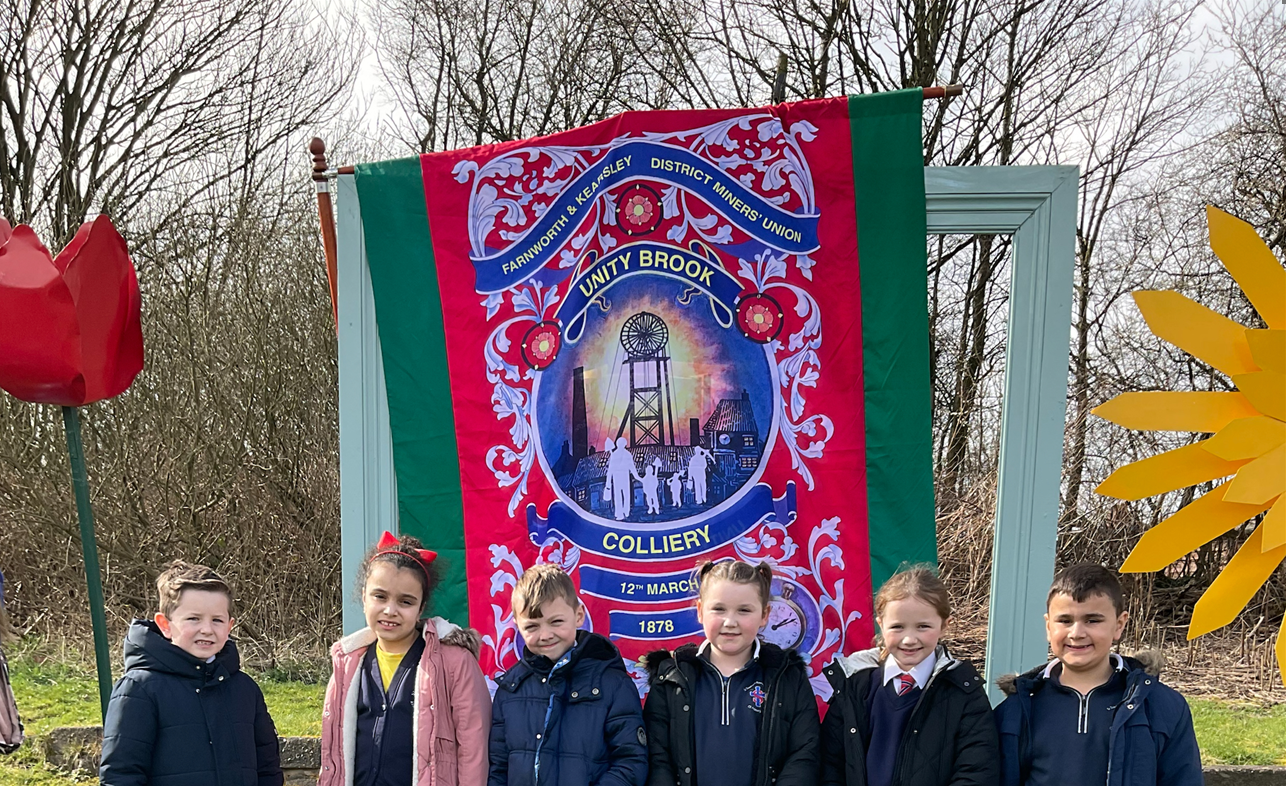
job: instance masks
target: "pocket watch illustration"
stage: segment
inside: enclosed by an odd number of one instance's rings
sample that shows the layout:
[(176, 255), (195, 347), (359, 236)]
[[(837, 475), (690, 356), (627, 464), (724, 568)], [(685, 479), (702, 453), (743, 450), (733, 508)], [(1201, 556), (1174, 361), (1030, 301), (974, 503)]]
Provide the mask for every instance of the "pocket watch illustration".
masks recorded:
[(805, 588), (789, 578), (774, 578), (771, 587), (772, 596), (768, 622), (761, 633), (765, 641), (779, 646), (784, 649), (794, 649), (806, 655), (821, 640), (821, 612), (817, 604)]

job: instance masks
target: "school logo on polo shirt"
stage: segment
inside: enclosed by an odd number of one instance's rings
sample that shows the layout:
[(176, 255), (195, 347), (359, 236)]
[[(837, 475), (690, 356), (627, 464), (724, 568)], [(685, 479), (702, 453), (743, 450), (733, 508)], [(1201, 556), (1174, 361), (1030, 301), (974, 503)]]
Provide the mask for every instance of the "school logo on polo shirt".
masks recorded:
[(766, 692), (761, 681), (756, 681), (747, 687), (746, 690), (750, 700), (750, 707), (757, 712), (761, 712), (767, 696)]

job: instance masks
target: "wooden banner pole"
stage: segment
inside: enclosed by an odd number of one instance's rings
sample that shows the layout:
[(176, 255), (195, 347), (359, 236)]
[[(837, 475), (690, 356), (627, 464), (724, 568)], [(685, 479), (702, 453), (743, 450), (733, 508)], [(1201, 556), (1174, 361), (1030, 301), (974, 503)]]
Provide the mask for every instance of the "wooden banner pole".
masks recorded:
[(325, 142), (315, 136), (308, 145), (313, 161), (313, 179), (316, 187), (319, 215), (333, 316), (338, 331), (337, 300), (337, 247), (335, 223), (331, 198), (325, 153)]

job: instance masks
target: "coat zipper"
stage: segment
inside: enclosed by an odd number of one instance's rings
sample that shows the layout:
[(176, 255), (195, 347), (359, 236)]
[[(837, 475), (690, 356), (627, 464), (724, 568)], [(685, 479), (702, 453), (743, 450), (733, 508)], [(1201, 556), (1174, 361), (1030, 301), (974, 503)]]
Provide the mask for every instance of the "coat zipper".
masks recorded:
[[(1109, 750), (1108, 754), (1109, 758), (1105, 785), (1112, 785), (1112, 769), (1113, 753), (1115, 737), (1109, 729)], [(1119, 711), (1120, 706), (1132, 703), (1135, 695), (1139, 692), (1137, 682), (1128, 687), (1126, 696), (1118, 703), (1117, 708)], [(1114, 714), (1112, 727), (1115, 727), (1115, 714)]]
[(720, 675), (721, 681), (721, 726), (730, 726), (729, 696), (730, 682), (731, 677), (727, 677)]
[[(952, 669), (954, 659), (940, 670), (936, 669), (932, 671), (916, 703), (907, 719), (908, 725), (915, 720), (916, 714), (926, 698), (938, 675)], [(901, 771), (903, 764), (907, 742), (904, 734), (898, 748), (897, 760), (893, 774), (896, 782), (901, 776)]]
[[(534, 758), (533, 782), (539, 786), (540, 761), (543, 745), (548, 738), (550, 721), (554, 707), (555, 693), (553, 678), (558, 669), (570, 663), (573, 647), (558, 660), (545, 678), (549, 688), (550, 694), (547, 706), (542, 733), (539, 735)], [(564, 682), (570, 683), (571, 678), (569, 674)]]
[(776, 716), (772, 702), (776, 696), (780, 680), (788, 664), (788, 659), (772, 677), (765, 703), (768, 716), (767, 723), (762, 732), (760, 743), (760, 769), (763, 776), (761, 784), (770, 784), (771, 780), (768, 774), (769, 767), (768, 762), (768, 745), (771, 741)]

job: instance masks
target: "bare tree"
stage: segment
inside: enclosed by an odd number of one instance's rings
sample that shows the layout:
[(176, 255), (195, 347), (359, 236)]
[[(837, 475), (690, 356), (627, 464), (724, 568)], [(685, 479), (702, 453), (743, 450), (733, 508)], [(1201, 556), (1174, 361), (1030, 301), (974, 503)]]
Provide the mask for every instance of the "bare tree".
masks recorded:
[[(257, 0), (230, 4), (212, 0), (123, 0), (48, 2), (44, 0), (5, 0), (0, 16), (0, 212), (15, 222), (35, 222), (51, 246), (62, 246), (92, 211), (127, 217), (144, 201), (181, 195), (186, 199), (170, 205), (181, 212), (213, 183), (240, 178), (245, 186), (258, 157), (330, 108), (352, 82), (357, 41), (340, 37), (297, 4)], [(215, 166), (188, 168), (193, 160), (217, 162)]]
[[(304, 155), (308, 132), (332, 126), (352, 85), (361, 37), (337, 32), (343, 20), (319, 14), (300, 3), (259, 1), (230, 5), (200, 0), (65, 2), (8, 0), (0, 19), (0, 209), (10, 219), (32, 223), (53, 249), (65, 242), (88, 212), (108, 212), (127, 235), (143, 295), (147, 367), (124, 396), (89, 407), (84, 431), (111, 619), (116, 626), (149, 609), (148, 583), (161, 562), (179, 556), (217, 566), (239, 585), (245, 631), (250, 637), (304, 635), (315, 645), (332, 637), (339, 622), (335, 339)], [(84, 593), (58, 408), (26, 404), (0, 394), (0, 561), (12, 583), (14, 612), (22, 628), (44, 630), (74, 627), (84, 616), (80, 605), (52, 602)]]
[(1166, 3), (1143, 9), (1126, 29), (1120, 56), (1111, 60), (1108, 68), (1098, 73), (1092, 86), (1105, 98), (1100, 110), (1079, 118), (1074, 131), (1062, 144), (1063, 157), (1082, 162), (1080, 186), (1073, 325), (1074, 339), (1069, 390), (1070, 402), (1062, 521), (1068, 525), (1079, 520), (1090, 409), (1098, 404), (1091, 399), (1091, 336), (1104, 317), (1137, 282), (1120, 274), (1131, 271), (1130, 250), (1114, 260), (1106, 257), (1119, 249), (1098, 251), (1115, 213), (1131, 200), (1146, 199), (1146, 192), (1127, 192), (1134, 174), (1201, 141), (1199, 130), (1192, 129), (1193, 118), (1200, 117), (1218, 90), (1218, 83), (1202, 72), (1200, 64), (1181, 65), (1179, 61), (1197, 37), (1190, 24), (1196, 5), (1176, 6)]
[(652, 35), (627, 9), (635, 4), (600, 0), (397, 0), (371, 8), (370, 18), (376, 30), (376, 49), (386, 89), (399, 110), (392, 128), (408, 147), (420, 152), (542, 135), (593, 122), (625, 110), (661, 106), (665, 87), (653, 88), (623, 42), (646, 42)]

